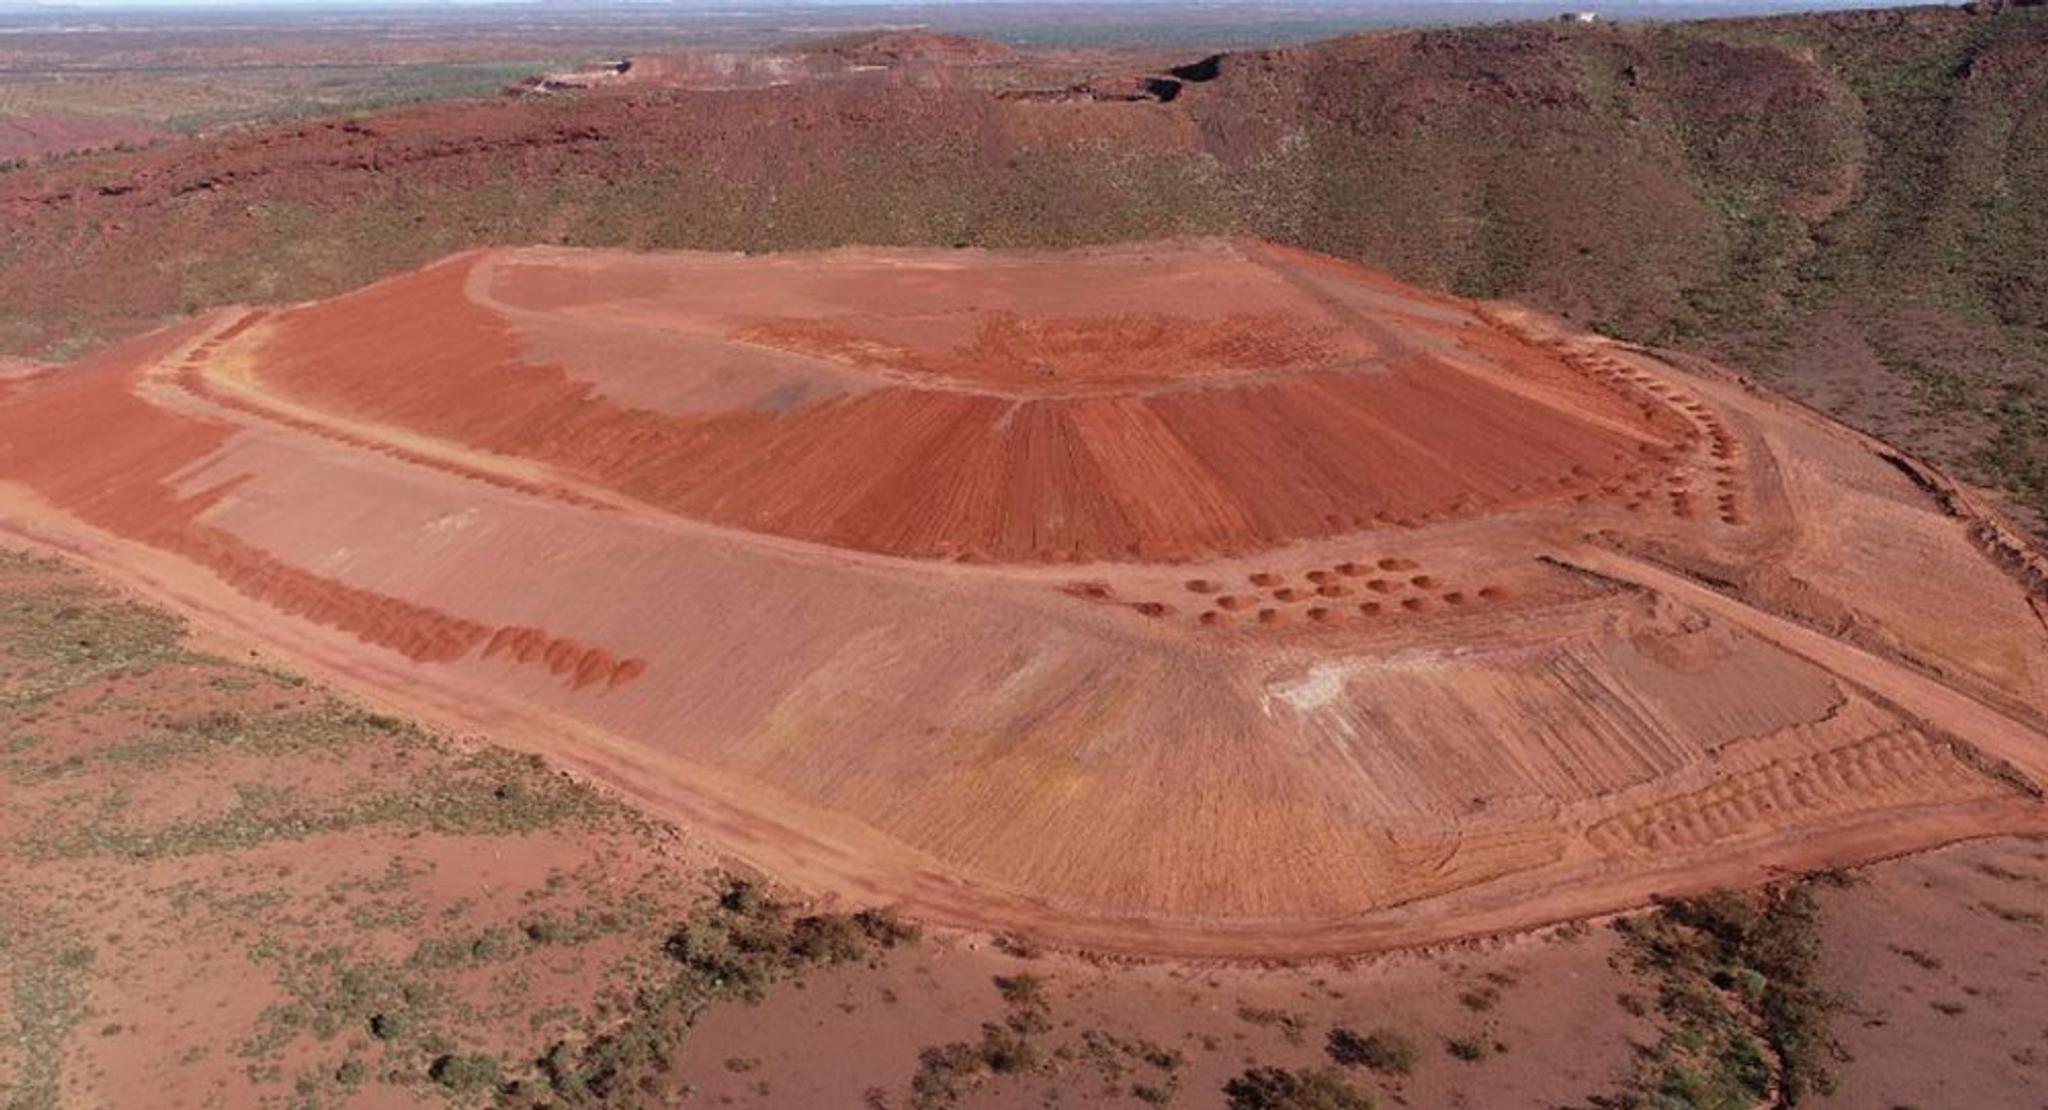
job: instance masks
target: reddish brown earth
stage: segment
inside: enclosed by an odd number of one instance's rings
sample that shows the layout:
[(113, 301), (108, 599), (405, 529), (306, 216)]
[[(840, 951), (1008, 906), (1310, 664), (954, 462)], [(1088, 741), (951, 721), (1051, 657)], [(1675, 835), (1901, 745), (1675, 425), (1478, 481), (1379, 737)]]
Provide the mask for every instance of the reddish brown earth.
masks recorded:
[(142, 121), (117, 118), (54, 114), (10, 116), (0, 115), (0, 162), (32, 159), (53, 154), (71, 153), (160, 138), (165, 132)]
[[(1039, 562), (1138, 556), (1179, 561), (1549, 496), (1643, 470), (1647, 436), (1682, 428), (1675, 416), (1593, 387), (1552, 355), (1509, 364), (1519, 377), (1557, 391), (1542, 405), (1430, 353), (1456, 343), (1457, 320), (1421, 294), (1394, 313), (1377, 307), (1392, 285), (1356, 279), (1341, 295), (1324, 293), (1315, 265), (1267, 248), (1095, 252), (1074, 258), (913, 255), (876, 264), (853, 255), (780, 264), (718, 258), (649, 264), (598, 256), (603, 271), (542, 255), (469, 258), (269, 322), (264, 374), (306, 405), (500, 454), (527, 458), (685, 517), (896, 556)], [(507, 373), (523, 354), (519, 323), (534, 320), (538, 339), (583, 348), (600, 377)], [(675, 375), (667, 360), (702, 350), (701, 372)], [(1482, 340), (1468, 345), (1489, 362), (1506, 362)]]
[(225, 635), (260, 645), (388, 704), (541, 751), (791, 881), (952, 924), (1024, 932), (1079, 949), (1235, 957), (1298, 957), (1435, 941), (1599, 912), (1677, 892), (2047, 825), (2040, 577), (1998, 522), (1934, 472), (1721, 373), (1569, 332), (1526, 310), (1425, 294), (1351, 265), (1254, 244), (1190, 240), (1060, 254), (866, 250), (762, 258), (527, 250), (469, 253), (324, 303), (206, 316), (18, 384), (0, 409), (9, 532), (77, 553)]
[[(9, 942), (0, 952), (0, 1090), (20, 1105), (468, 1105), (567, 1101), (577, 1089), (552, 1087), (540, 1060), (624, 1027), (688, 1023), (681, 1050), (602, 1105), (904, 1106), (1211, 1105), (1223, 1084), (1250, 1066), (1329, 1067), (1328, 1032), (1392, 1030), (1416, 1050), (1405, 1073), (1345, 1068), (1346, 1081), (1398, 1106), (1567, 1105), (1633, 1086), (1641, 1047), (1668, 1033), (1650, 1006), (1658, 984), (1633, 968), (1619, 931), (1582, 924), (1361, 959), (1282, 966), (1102, 961), (945, 929), (861, 962), (805, 969), (752, 1006), (725, 998), (690, 1016), (647, 1009), (646, 997), (680, 972), (667, 943), (682, 924), (703, 921), (713, 854), (689, 832), (649, 822), (530, 760), (363, 712), (289, 673), (201, 651), (166, 614), (126, 599), (60, 562), (0, 552), (1, 747), (0, 902)], [(2044, 1066), (2041, 934), (2048, 842), (2004, 838), (1884, 862), (1820, 893), (1818, 984), (1850, 1000), (1832, 1024), (1848, 1051), (1836, 1104), (2025, 1105)], [(1029, 1032), (1035, 1066), (960, 1074), (958, 1099), (924, 1099), (915, 1086), (926, 1051), (979, 1038), (984, 1024), (1018, 1017), (1002, 986), (1031, 980), (1044, 1017)], [(434, 1061), (443, 1053), (495, 1061), (496, 1088), (435, 1078)], [(1454, 1042), (1483, 1048), (1473, 1060), (1449, 1052)]]
[[(1975, 481), (2048, 509), (2048, 436), (2038, 415), (2046, 302), (2029, 263), (2047, 254), (2048, 115), (2015, 109), (2048, 98), (2048, 22), (2036, 7), (1996, 13), (1932, 7), (1691, 23), (1516, 24), (1360, 34), (1322, 43), (1201, 58), (1199, 51), (1021, 53), (1013, 62), (913, 61), (854, 71), (838, 45), (672, 31), (535, 40), (406, 30), (336, 54), (361, 28), (322, 28), (323, 46), (242, 28), (210, 40), (94, 33), (10, 36), (0, 63), (69, 75), (43, 86), (87, 94), (19, 103), (111, 111), (93, 69), (219, 66), (249, 75), (245, 61), (343, 62), (349, 98), (337, 102), (325, 76), (287, 64), (239, 109), (204, 88), (114, 98), (157, 119), (289, 110), (294, 119), (16, 170), (1, 180), (0, 350), (60, 360), (206, 307), (330, 296), (468, 247), (543, 243), (761, 251), (857, 244), (1064, 246), (1196, 233), (1254, 235), (1367, 262), (1429, 287), (1541, 305), (1597, 330), (1712, 356)], [(323, 111), (499, 88), (545, 67), (615, 62), (625, 51), (648, 80), (539, 101), (499, 96), (310, 122), (307, 96)], [(533, 58), (482, 89), (393, 62)]]
[[(976, 1039), (983, 1024), (1005, 1014), (997, 977), (1038, 977), (1054, 1028), (1038, 1038), (1052, 1066), (986, 1080), (958, 1105), (1021, 1110), (1049, 1105), (1142, 1106), (1135, 1086), (1171, 1087), (1172, 1105), (1217, 1106), (1213, 1093), (1248, 1066), (1326, 1067), (1329, 1029), (1398, 1030), (1420, 1050), (1406, 1075), (1348, 1068), (1346, 1078), (1385, 1107), (1581, 1107), (1623, 1089), (1657, 1031), (1645, 1014), (1656, 986), (1632, 975), (1614, 929), (1570, 928), (1309, 967), (1116, 965), (1044, 953), (1026, 958), (972, 939), (940, 940), (881, 969), (823, 974), (754, 1008), (713, 1010), (695, 1030), (674, 1074), (709, 1102), (761, 1106), (853, 1105), (852, 1092), (901, 1090), (904, 1058), (921, 1047)], [(1852, 1108), (2033, 1106), (2048, 1068), (2048, 961), (2040, 946), (2048, 900), (2048, 842), (1995, 838), (1875, 865), (1818, 892), (1822, 915), (1814, 936), (1825, 955), (1817, 982), (1848, 1000), (1834, 1024), (1845, 1050), (1838, 1090), (1817, 1104)], [(1445, 1051), (1453, 1041), (1478, 1042), (1487, 1050), (1470, 1060)], [(1179, 1057), (1171, 1071), (1150, 1065), (1161, 1050)]]

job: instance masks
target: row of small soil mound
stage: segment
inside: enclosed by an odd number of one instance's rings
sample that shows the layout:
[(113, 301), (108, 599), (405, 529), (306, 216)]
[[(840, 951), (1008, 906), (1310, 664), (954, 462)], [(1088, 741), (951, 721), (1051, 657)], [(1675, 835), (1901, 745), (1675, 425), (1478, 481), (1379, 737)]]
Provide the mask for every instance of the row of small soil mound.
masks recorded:
[(1100, 580), (1070, 582), (1061, 587), (1062, 592), (1086, 601), (1118, 605), (1149, 619), (1188, 618), (1203, 629), (1220, 629), (1243, 623), (1277, 627), (1303, 620), (1313, 625), (1338, 626), (1363, 618), (1427, 613), (1442, 608), (1508, 600), (1514, 593), (1507, 587), (1493, 583), (1472, 588), (1449, 585), (1411, 559), (1390, 556), (1371, 561), (1343, 561), (1331, 567), (1310, 568), (1296, 579), (1274, 571), (1254, 571), (1245, 576), (1246, 587), (1211, 578), (1189, 578), (1181, 586), (1190, 597), (1179, 601), (1126, 597), (1111, 584)]

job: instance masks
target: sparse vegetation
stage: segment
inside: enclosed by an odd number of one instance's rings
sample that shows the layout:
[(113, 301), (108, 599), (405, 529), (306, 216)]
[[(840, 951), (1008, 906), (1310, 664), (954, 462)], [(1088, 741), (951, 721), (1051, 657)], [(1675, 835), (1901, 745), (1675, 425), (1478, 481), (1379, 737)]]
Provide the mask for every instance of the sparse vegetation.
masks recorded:
[(919, 1067), (911, 1082), (912, 1105), (923, 1110), (952, 1106), (988, 1077), (1010, 1075), (1037, 1070), (1045, 1059), (1034, 1038), (1053, 1029), (1042, 980), (1032, 974), (995, 978), (995, 985), (1008, 1010), (1003, 1021), (984, 1023), (977, 1042), (956, 1042), (924, 1049), (919, 1053)]
[(916, 930), (886, 912), (796, 915), (749, 880), (729, 878), (718, 893), (671, 934), (664, 948), (671, 965), (667, 974), (640, 988), (625, 1022), (578, 1047), (567, 1040), (555, 1043), (533, 1062), (533, 1075), (509, 1083), (506, 1094), (515, 1101), (571, 1106), (613, 1105), (641, 1098), (643, 1085), (659, 1075), (680, 1048), (693, 1021), (704, 1007), (720, 1001), (757, 1002), (772, 983), (808, 968), (877, 959), (888, 950), (916, 940)]
[(499, 1071), (499, 1061), (494, 1057), (480, 1054), (458, 1055), (450, 1053), (439, 1056), (429, 1066), (428, 1075), (436, 1083), (455, 1092), (467, 1092), (495, 1084)]
[(1473, 1011), (1480, 1012), (1491, 1010), (1500, 1000), (1500, 986), (1490, 982), (1462, 990), (1458, 997), (1460, 1004)]
[(1483, 1037), (1475, 1035), (1448, 1038), (1445, 1043), (1446, 1052), (1454, 1058), (1468, 1063), (1481, 1061), (1490, 1055), (1497, 1049)]
[(1388, 1027), (1382, 1027), (1365, 1034), (1342, 1026), (1330, 1031), (1326, 1047), (1327, 1053), (1334, 1062), (1349, 1067), (1363, 1067), (1392, 1076), (1405, 1076), (1411, 1073), (1419, 1059), (1420, 1053), (1413, 1039), (1401, 1031)]
[[(688, 876), (619, 874), (603, 861), (549, 877), (496, 912), (465, 897), (430, 911), (420, 898), (435, 852), (485, 838), (544, 837), (591, 846), (608, 858), (658, 835), (644, 820), (524, 755), (454, 743), (386, 715), (367, 713), (294, 677), (189, 651), (179, 622), (99, 588), (62, 563), (0, 551), (0, 716), (0, 765), (16, 820), (0, 874), (0, 965), (9, 989), (0, 1063), (9, 1108), (59, 1105), (69, 1043), (88, 1016), (102, 1037), (133, 1034), (87, 1009), (94, 976), (133, 973), (136, 957), (190, 938), (208, 938), (198, 953), (274, 996), (249, 1025), (187, 1049), (187, 1062), (219, 1051), (237, 1060), (251, 1095), (313, 1107), (376, 1084), (473, 1103), (627, 1106), (661, 1101), (650, 1087), (704, 1005), (755, 999), (773, 983), (802, 969), (876, 959), (917, 934), (888, 912), (800, 914), (752, 883), (725, 877), (692, 909)], [(263, 848), (318, 836), (330, 847), (370, 834), (405, 847), (373, 851), (374, 866), (305, 883), (291, 868), (250, 865)], [(119, 930), (151, 936), (102, 949), (66, 923), (81, 883), (128, 898)], [(574, 1004), (535, 1004), (538, 978), (578, 984)], [(174, 862), (175, 883), (147, 878)]]
[[(125, 72), (102, 72), (92, 81), (53, 79), (44, 74), (0, 80), (0, 115), (58, 114), (85, 118), (134, 120), (175, 132), (189, 132), (233, 123), (347, 114), (430, 100), (486, 96), (550, 64), (543, 58), (519, 60), (442, 61), (264, 66), (140, 66)], [(127, 139), (111, 146), (119, 153), (141, 149), (148, 143)]]
[(1044, 992), (1044, 980), (1028, 972), (1017, 975), (997, 978), (996, 985), (1005, 1002), (1013, 1007), (1044, 1009), (1046, 1003)]
[(0, 1026), (0, 1046), (8, 1050), (0, 1061), (11, 1061), (13, 1074), (0, 1087), (10, 1110), (37, 1110), (63, 1105), (60, 1086), (63, 1049), (77, 1026), (86, 1019), (89, 973), (96, 959), (95, 949), (79, 940), (66, 918), (31, 911), (29, 904), (11, 890), (6, 878), (0, 876), (0, 969), (7, 970), (6, 1019)]
[(1110, 1089), (1121, 1087), (1135, 1070), (1139, 1077), (1129, 1080), (1129, 1090), (1132, 1096), (1147, 1104), (1162, 1105), (1171, 1103), (1180, 1092), (1182, 1071), (1187, 1061), (1179, 1050), (1166, 1047), (1143, 1038), (1124, 1038), (1099, 1029), (1090, 1029), (1083, 1032), (1078, 1050), (1064, 1045), (1052, 1054), (1062, 1059), (1078, 1057), (1099, 1071)]
[(1299, 1072), (1277, 1067), (1254, 1067), (1225, 1084), (1224, 1091), (1230, 1110), (1371, 1110), (1375, 1103), (1369, 1096), (1352, 1088), (1334, 1069), (1312, 1069)]
[(1819, 909), (1808, 883), (1798, 883), (1755, 892), (1719, 891), (1691, 899), (1668, 902), (1653, 913), (1617, 921), (1631, 967), (1655, 981), (1664, 1036), (1649, 1051), (1633, 1092), (1627, 1105), (1750, 1106), (1774, 1096), (1784, 1105), (1799, 1105), (1834, 1089), (1834, 1065), (1843, 1057), (1828, 1022), (1842, 1001), (1814, 981), (1820, 953)]

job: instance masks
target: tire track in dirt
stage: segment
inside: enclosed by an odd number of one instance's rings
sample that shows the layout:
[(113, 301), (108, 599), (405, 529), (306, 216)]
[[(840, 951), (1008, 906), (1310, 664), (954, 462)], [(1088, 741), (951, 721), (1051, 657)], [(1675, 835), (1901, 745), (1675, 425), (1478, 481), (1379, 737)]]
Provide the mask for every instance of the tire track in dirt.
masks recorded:
[(803, 888), (839, 896), (854, 905), (891, 905), (920, 920), (1115, 957), (1257, 963), (1310, 961), (1508, 933), (1646, 904), (1655, 896), (1680, 895), (1830, 865), (1845, 859), (1874, 860), (1995, 833), (2048, 834), (2039, 806), (2014, 806), (2009, 794), (1988, 800), (1921, 807), (1908, 828), (1887, 812), (1849, 815), (1828, 825), (1745, 844), (1744, 852), (1676, 850), (1623, 871), (1604, 860), (1564, 859), (1538, 872), (1513, 873), (1459, 891), (1362, 914), (1306, 915), (1246, 922), (1091, 914), (954, 872), (938, 860), (842, 818), (812, 813), (718, 771), (606, 736), (571, 718), (528, 710), (508, 711), (459, 684), (420, 682), (420, 673), (330, 639), (310, 638), (275, 621), (269, 609), (218, 584), (195, 583), (163, 562), (123, 555), (118, 538), (65, 547), (139, 592), (172, 600), (215, 639), (271, 645), (312, 676), (385, 709), (541, 754), (569, 772), (586, 777), (643, 809), (700, 831), (750, 864)]
[(2028, 792), (2038, 797), (2048, 776), (2048, 735), (1921, 672), (1857, 648), (1793, 621), (1764, 612), (1659, 566), (1612, 551), (1584, 547), (1557, 557), (1558, 562), (1614, 581), (1660, 593), (1730, 621), (1874, 694), (1924, 726), (1958, 738), (1982, 752), (1992, 764), (2010, 766), (2020, 776)]
[(1909, 809), (1933, 801), (1974, 800), (2010, 793), (2012, 787), (1987, 776), (1956, 753), (1953, 746), (1901, 728), (1829, 751), (1777, 761), (1762, 769), (1732, 775), (1698, 791), (1661, 800), (1591, 826), (1586, 836), (1597, 848), (1619, 855), (1656, 855), (1676, 849), (1697, 849), (1781, 830), (1793, 814)]

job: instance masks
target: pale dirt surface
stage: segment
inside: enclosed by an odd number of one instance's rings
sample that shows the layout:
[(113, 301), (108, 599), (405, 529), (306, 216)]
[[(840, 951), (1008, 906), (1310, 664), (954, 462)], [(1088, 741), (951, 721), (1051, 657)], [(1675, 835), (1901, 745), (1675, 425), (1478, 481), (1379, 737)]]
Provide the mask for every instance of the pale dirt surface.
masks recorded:
[(2048, 1105), (2048, 914), (2048, 841), (2003, 839), (1964, 845), (1871, 869), (1868, 882), (1829, 893), (1823, 902), (1828, 922), (1823, 976), (1830, 986), (1848, 993), (1853, 1002), (1836, 1026), (1852, 1058), (1832, 1105), (1860, 1107), (2037, 1107)]
[[(1160, 965), (1109, 967), (1057, 956), (1021, 959), (974, 940), (940, 940), (879, 972), (818, 975), (754, 1008), (714, 1011), (697, 1028), (674, 1078), (708, 1104), (762, 1107), (908, 1105), (902, 1060), (917, 1049), (972, 1038), (1004, 1010), (994, 979), (1028, 973), (1045, 979), (1054, 1028), (1042, 1037), (1057, 1062), (1052, 1075), (990, 1078), (960, 1104), (973, 1107), (1143, 1106), (1133, 1089), (1162, 1075), (1120, 1052), (1090, 1052), (1090, 1041), (1147, 1042), (1182, 1054), (1175, 1105), (1210, 1106), (1226, 1079), (1251, 1065), (1317, 1066), (1330, 1028), (1401, 1030), (1423, 1050), (1411, 1076), (1390, 1077), (1352, 1068), (1348, 1077), (1386, 1105), (1428, 1107), (1576, 1107), (1623, 1087), (1637, 1048), (1656, 1040), (1650, 1025), (1621, 1001), (1649, 999), (1650, 988), (1627, 972), (1613, 931), (1597, 926), (1387, 956), (1350, 965), (1273, 969)], [(2048, 1079), (2048, 1016), (2039, 987), (2048, 971), (2039, 942), (2048, 901), (2043, 840), (1999, 837), (1860, 869), (1823, 893), (1821, 985), (1846, 997), (1835, 1024), (1847, 1052), (1837, 1091), (1818, 1105), (1847, 1108), (2038, 1106)], [(1485, 1041), (1493, 1051), (1473, 1062), (1444, 1051), (1452, 1039)], [(1299, 1029), (1246, 1018), (1246, 1012), (1291, 1015)]]
[[(696, 835), (644, 821), (532, 761), (471, 742), (446, 742), (350, 705), (288, 673), (193, 652), (165, 614), (130, 604), (62, 562), (0, 556), (0, 773), (9, 791), (0, 829), (0, 1089), (14, 1106), (487, 1106), (498, 1093), (434, 1081), (430, 1064), (445, 1054), (494, 1058), (500, 1079), (528, 1075), (541, 1051), (633, 1015), (632, 987), (662, 980), (671, 933), (702, 901), (718, 854)], [(1599, 921), (1426, 949), (1284, 967), (1175, 961), (1120, 963), (1031, 950), (1030, 941), (945, 930), (870, 963), (801, 972), (754, 1005), (726, 1001), (701, 1013), (668, 1068), (615, 1104), (786, 1107), (1221, 1106), (1223, 1083), (1251, 1066), (1325, 1067), (1331, 1030), (1397, 1031), (1417, 1052), (1407, 1075), (1344, 1068), (1348, 1083), (1398, 1107), (1556, 1107), (1627, 1089), (1638, 1050), (1658, 1037), (1645, 1012), (1655, 987), (1629, 971), (1615, 932)], [(1822, 889), (1821, 985), (1849, 996), (1835, 1024), (1850, 1054), (1829, 1107), (2024, 1106), (2038, 1102), (2048, 1027), (2039, 941), (2048, 909), (2048, 841), (1998, 838), (1874, 865)], [(969, 1041), (1014, 1012), (997, 978), (1035, 977), (1044, 1001), (1037, 1064), (1013, 1074), (969, 1074), (957, 1099), (920, 1103), (914, 1085), (924, 1050)], [(1479, 1047), (1477, 1060), (1453, 1055), (1452, 1043)]]
[(1681, 892), (2043, 826), (2042, 632), (2026, 579), (1995, 562), (1969, 504), (1931, 495), (1864, 441), (1722, 375), (1701, 376), (1514, 309), (1424, 294), (1346, 264), (1253, 244), (1197, 241), (1058, 254), (867, 250), (769, 258), (532, 251), (471, 253), (326, 303), (197, 319), (23, 386), (0, 410), (10, 532), (73, 552), (196, 618), (219, 642), (260, 647), (386, 705), (548, 755), (797, 886), (942, 922), (1112, 953), (1299, 958), (1426, 943), (1564, 920)]
[[(920, 1048), (976, 1038), (981, 1025), (1005, 1015), (996, 978), (1032, 975), (1044, 980), (1052, 1029), (1037, 1038), (1056, 1064), (1047, 1075), (997, 1076), (980, 1085), (959, 1105), (988, 1108), (1142, 1106), (1136, 1086), (1171, 1083), (1177, 1106), (1211, 1107), (1226, 1081), (1252, 1065), (1327, 1066), (1326, 1039), (1332, 1027), (1401, 1030), (1418, 1048), (1418, 1061), (1409, 1077), (1388, 1077), (1353, 1068), (1354, 1084), (1390, 1105), (1460, 1107), (1576, 1105), (1589, 1095), (1619, 1087), (1629, 1071), (1632, 1042), (1649, 1038), (1649, 1024), (1618, 1007), (1616, 996), (1641, 986), (1610, 962), (1618, 949), (1610, 930), (1518, 936), (1502, 943), (1393, 955), (1352, 967), (1262, 969), (1176, 965), (1103, 966), (1056, 956), (1020, 959), (982, 944), (936, 941), (881, 970), (817, 975), (755, 1007), (713, 1011), (696, 1029), (674, 1076), (707, 1105), (855, 1107), (871, 1104), (910, 1105), (903, 1092)], [(1462, 1061), (1446, 1052), (1447, 1040), (1482, 1037), (1490, 1050), (1480, 1061)], [(1184, 1063), (1168, 1070), (1123, 1049), (1140, 1043), (1179, 1053)]]

